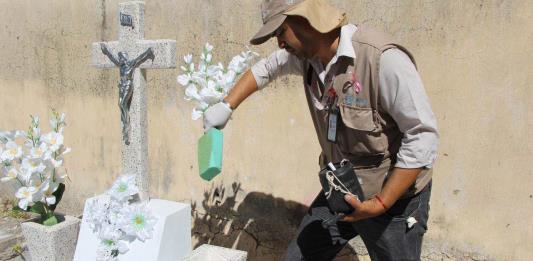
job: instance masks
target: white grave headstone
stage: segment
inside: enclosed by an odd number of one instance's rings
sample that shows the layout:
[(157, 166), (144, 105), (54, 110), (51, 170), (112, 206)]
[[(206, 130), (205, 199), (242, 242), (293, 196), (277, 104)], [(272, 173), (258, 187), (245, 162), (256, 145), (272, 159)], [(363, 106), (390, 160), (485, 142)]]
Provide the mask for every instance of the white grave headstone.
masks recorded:
[[(139, 195), (141, 200), (148, 201), (148, 205), (158, 220), (152, 238), (144, 242), (134, 241), (130, 246), (130, 250), (123, 255), (119, 255), (119, 260), (178, 260), (191, 254), (191, 209), (190, 205), (165, 200), (149, 199), (149, 180), (147, 130), (146, 85), (146, 74), (145, 69), (168, 68), (176, 68), (176, 40), (144, 40), (144, 17), (145, 3), (141, 1), (119, 3), (119, 41), (102, 43), (98, 42), (92, 45), (92, 65), (99, 68), (116, 68), (115, 64), (102, 52), (101, 44), (105, 45), (113, 56), (117, 57), (118, 52), (127, 53), (129, 57), (135, 58), (151, 48), (154, 55), (153, 59), (145, 60), (133, 73), (133, 94), (129, 111), (130, 122), (129, 137), (129, 145), (122, 139), (122, 172), (126, 174), (134, 174), (140, 191)], [(82, 220), (74, 260), (95, 260), (98, 241), (97, 237), (90, 228), (88, 223)], [(91, 198), (86, 201), (86, 205), (96, 198)]]

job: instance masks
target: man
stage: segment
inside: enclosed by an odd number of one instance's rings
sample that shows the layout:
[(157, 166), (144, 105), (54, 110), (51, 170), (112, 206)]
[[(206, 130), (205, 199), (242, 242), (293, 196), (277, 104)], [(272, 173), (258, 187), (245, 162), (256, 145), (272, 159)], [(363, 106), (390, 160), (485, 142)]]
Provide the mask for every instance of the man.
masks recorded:
[(264, 0), (261, 7), (263, 26), (250, 42), (256, 45), (275, 37), (281, 49), (255, 64), (239, 81), (224, 101), (208, 109), (204, 115), (204, 126), (223, 128), (233, 112), (246, 97), (281, 75), (291, 73), (303, 76), (305, 94), (321, 148), (320, 165), (324, 168), (328, 162), (337, 163), (346, 158), (355, 166), (355, 171), (360, 180), (366, 200), (360, 202), (353, 195), (347, 194), (344, 199), (354, 208), (354, 212), (332, 226), (325, 228), (321, 227), (321, 221), (333, 216), (322, 191), (311, 205), (299, 228), (297, 237), (292, 241), (283, 260), (332, 260), (351, 238), (360, 235), (366, 246), (372, 260), (420, 260), (422, 236), (427, 228), (431, 182), (431, 169), (437, 154), (438, 136), (435, 119), (411, 54), (386, 34), (375, 31), (364, 25), (347, 24), (345, 14), (321, 0)]

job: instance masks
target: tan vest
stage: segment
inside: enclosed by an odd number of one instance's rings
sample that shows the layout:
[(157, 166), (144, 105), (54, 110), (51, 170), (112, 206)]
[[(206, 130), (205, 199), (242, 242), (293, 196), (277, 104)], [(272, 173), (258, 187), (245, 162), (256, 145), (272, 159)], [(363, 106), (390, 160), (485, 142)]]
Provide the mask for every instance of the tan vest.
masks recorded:
[[(386, 177), (396, 161), (396, 155), (399, 150), (403, 135), (395, 122), (382, 108), (379, 102), (379, 67), (381, 54), (391, 48), (399, 48), (407, 54), (414, 63), (412, 55), (403, 47), (395, 43), (390, 36), (376, 31), (362, 24), (353, 36), (352, 41), (356, 57), (355, 61), (349, 57), (341, 56), (328, 74), (334, 79), (325, 78), (326, 86), (322, 86), (318, 76), (309, 63), (304, 60), (304, 83), (306, 96), (310, 111), (322, 150), (319, 161), (322, 168), (329, 162), (339, 162), (343, 159), (349, 159), (355, 167), (356, 172), (362, 183), (362, 187), (366, 198), (370, 198), (379, 192), (386, 181)], [(337, 103), (339, 107), (341, 119), (337, 128), (337, 141), (333, 143), (327, 140), (328, 120), (328, 112), (324, 110), (319, 110), (315, 104), (319, 102), (326, 103), (329, 87), (334, 88), (338, 97)], [(431, 179), (431, 169), (424, 169), (417, 179), (415, 185), (410, 188), (404, 196), (409, 196), (419, 192)], [(319, 90), (320, 86), (325, 91), (325, 96)]]

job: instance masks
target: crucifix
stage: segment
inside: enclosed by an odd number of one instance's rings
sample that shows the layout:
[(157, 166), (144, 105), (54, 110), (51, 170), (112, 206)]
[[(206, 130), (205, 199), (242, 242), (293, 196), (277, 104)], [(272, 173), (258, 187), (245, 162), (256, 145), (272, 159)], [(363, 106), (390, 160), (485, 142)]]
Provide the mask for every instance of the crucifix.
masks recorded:
[[(176, 67), (176, 40), (144, 40), (144, 17), (145, 5), (143, 1), (133, 1), (119, 4), (119, 41), (103, 42), (92, 43), (92, 65), (98, 68), (114, 68), (119, 67), (120, 77), (118, 86), (119, 90), (119, 105), (121, 114), (122, 130), (122, 173), (136, 176), (136, 182), (140, 192), (140, 199), (144, 201), (149, 199), (149, 184), (150, 180), (148, 162), (147, 119), (146, 76), (146, 69), (163, 69)], [(129, 57), (136, 57), (130, 61)]]
[[(146, 203), (151, 212), (158, 218), (151, 238), (144, 241), (137, 240), (129, 244), (130, 250), (118, 259), (123, 260), (152, 260), (156, 261), (171, 260), (181, 260), (190, 254), (192, 245), (191, 238), (191, 205), (162, 199), (149, 198), (149, 169), (148, 164), (146, 74), (146, 69), (163, 68), (176, 68), (176, 40), (144, 40), (144, 18), (145, 4), (141, 1), (133, 1), (119, 4), (118, 20), (119, 24), (119, 41), (107, 42), (97, 42), (92, 44), (92, 65), (99, 68), (114, 68), (119, 67), (120, 74), (119, 87), (119, 105), (123, 124), (122, 155), (122, 174), (136, 175), (136, 181), (139, 191), (140, 204)], [(96, 260), (97, 246), (102, 243), (97, 234), (88, 222), (83, 221), (80, 228), (74, 261), (92, 261)], [(106, 197), (105, 194), (86, 199), (84, 216), (89, 216), (90, 206), (101, 197)], [(131, 127), (127, 128), (128, 120)]]

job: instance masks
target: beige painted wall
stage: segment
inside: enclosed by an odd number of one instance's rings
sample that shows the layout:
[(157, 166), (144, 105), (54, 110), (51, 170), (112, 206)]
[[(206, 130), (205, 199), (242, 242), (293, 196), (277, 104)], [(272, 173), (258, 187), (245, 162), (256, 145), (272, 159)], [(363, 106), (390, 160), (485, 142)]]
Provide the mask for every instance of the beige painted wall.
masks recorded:
[[(415, 55), (439, 125), (441, 143), (435, 171), (427, 245), (429, 256), (463, 255), (467, 258), (506, 260), (529, 260), (533, 253), (531, 246), (533, 239), (533, 175), (531, 157), (533, 151), (530, 133), (533, 126), (532, 80), (533, 0), (447, 0), (443, 1), (411, 0), (346, 1), (334, 0), (333, 4), (347, 11), (352, 22), (367, 22), (396, 35)], [(320, 188), (316, 179), (318, 147), (298, 77), (286, 77), (279, 79), (242, 105), (225, 131), (224, 173), (209, 184), (198, 177), (196, 162), (196, 141), (202, 133), (201, 122), (189, 119), (192, 105), (183, 100), (183, 91), (175, 81), (177, 70), (148, 71), (149, 97), (149, 144), (152, 196), (161, 198), (194, 203), (196, 220), (207, 221), (206, 211), (214, 217), (223, 212), (227, 221), (245, 214), (249, 219), (240, 228), (246, 230), (250, 220), (272, 219), (283, 220), (299, 214), (282, 212), (287, 208), (297, 209), (310, 202)], [(80, 213), (85, 198), (103, 192), (120, 172), (120, 125), (116, 86), (118, 71), (90, 68), (90, 42), (107, 41), (117, 39), (117, 1), (105, 0), (64, 1), (0, 0), (0, 129), (25, 129), (32, 113), (47, 119), (52, 107), (67, 114), (66, 144), (73, 149), (66, 162), (70, 179), (61, 209), (71, 213)], [(241, 50), (260, 24), (258, 0), (178, 0), (147, 1), (146, 39), (177, 39), (179, 57), (189, 53), (196, 54), (207, 40), (215, 46), (215, 60), (226, 61)], [(284, 245), (269, 245), (267, 232), (256, 222), (256, 228), (250, 229), (267, 238), (266, 243), (250, 243), (242, 239), (246, 234), (234, 234), (235, 247), (250, 249), (255, 245), (254, 256), (278, 256)], [(210, 235), (238, 229), (235, 221), (206, 227)], [(272, 41), (254, 50), (266, 55), (277, 47)], [(289, 218), (287, 237), (291, 235), (298, 220)], [(205, 234), (197, 222), (195, 235), (200, 238)], [(2, 194), (11, 190), (8, 186), (2, 185)]]

